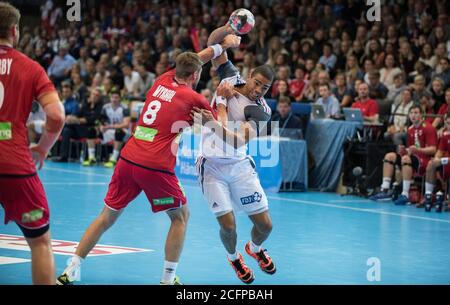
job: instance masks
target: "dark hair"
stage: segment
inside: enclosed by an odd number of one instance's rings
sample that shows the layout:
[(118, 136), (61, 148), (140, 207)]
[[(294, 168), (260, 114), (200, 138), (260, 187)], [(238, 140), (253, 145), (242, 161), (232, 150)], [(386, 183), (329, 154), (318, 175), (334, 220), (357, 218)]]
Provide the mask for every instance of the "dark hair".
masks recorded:
[(259, 74), (261, 75), (272, 82), (274, 78), (274, 70), (268, 65), (263, 65), (256, 67), (251, 73), (251, 77), (256, 76), (254, 75)]
[(423, 114), (423, 110), (421, 106), (417, 104), (416, 104), (412, 106), (411, 106), (409, 110), (410, 113), (413, 109), (419, 109), (420, 113)]

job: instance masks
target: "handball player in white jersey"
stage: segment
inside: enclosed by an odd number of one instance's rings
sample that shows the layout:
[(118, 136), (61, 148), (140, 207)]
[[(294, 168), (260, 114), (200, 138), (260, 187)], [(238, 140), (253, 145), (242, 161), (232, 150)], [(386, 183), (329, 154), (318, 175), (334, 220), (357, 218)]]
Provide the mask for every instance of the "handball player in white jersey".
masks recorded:
[[(273, 69), (266, 65), (255, 68), (246, 80), (242, 79), (236, 67), (229, 61), (226, 52), (213, 61), (221, 81), (212, 101), (212, 106), (217, 112), (218, 121), (214, 120), (212, 114), (206, 110), (197, 110), (193, 115), (207, 123), (202, 130), (202, 138), (201, 151), (196, 163), (202, 190), (211, 211), (216, 217), (220, 226), (220, 236), (228, 255), (228, 260), (240, 280), (249, 285), (254, 279), (253, 271), (246, 265), (241, 254), (236, 249), (237, 237), (234, 211), (242, 211), (247, 214), (254, 225), (251, 231), (251, 238), (245, 246), (245, 252), (257, 261), (262, 271), (269, 274), (275, 273), (276, 267), (266, 250), (262, 248), (262, 244), (268, 237), (272, 229), (272, 222), (268, 212), (268, 200), (257, 175), (253, 159), (246, 152), (246, 145), (249, 140), (264, 132), (265, 126), (270, 118), (271, 112), (263, 97), (271, 86), (274, 76)], [(228, 24), (212, 32), (208, 41), (208, 45), (212, 45), (233, 31)]]

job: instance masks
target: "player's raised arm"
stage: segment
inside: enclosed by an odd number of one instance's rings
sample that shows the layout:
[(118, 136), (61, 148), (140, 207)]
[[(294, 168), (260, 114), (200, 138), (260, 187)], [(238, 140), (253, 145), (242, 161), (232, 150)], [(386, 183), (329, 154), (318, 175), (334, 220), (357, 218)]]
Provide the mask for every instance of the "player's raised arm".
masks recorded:
[(233, 34), (228, 34), (219, 42), (208, 46), (208, 47), (197, 53), (203, 63), (204, 64), (208, 62), (213, 59), (215, 59), (223, 54), (229, 48), (237, 48), (240, 44), (240, 40), (242, 39), (238, 36)]
[(44, 131), (40, 139), (38, 144), (30, 148), (32, 152), (33, 157), (33, 161), (37, 164), (39, 169), (41, 169), (44, 161), (49, 151), (54, 144), (57, 140), (63, 128), (65, 120), (65, 115), (64, 108), (62, 104), (56, 91), (51, 91), (38, 98), (38, 101), (41, 105), (43, 109), (46, 114), (46, 122), (44, 127)]
[[(221, 42), (226, 36), (230, 34), (234, 34), (234, 31), (228, 23), (227, 24), (223, 26), (218, 28), (212, 32), (208, 38), (207, 45), (210, 46)], [(212, 60), (212, 64), (216, 67), (220, 66), (228, 61), (228, 58), (226, 50), (224, 50), (221, 55), (216, 58)]]

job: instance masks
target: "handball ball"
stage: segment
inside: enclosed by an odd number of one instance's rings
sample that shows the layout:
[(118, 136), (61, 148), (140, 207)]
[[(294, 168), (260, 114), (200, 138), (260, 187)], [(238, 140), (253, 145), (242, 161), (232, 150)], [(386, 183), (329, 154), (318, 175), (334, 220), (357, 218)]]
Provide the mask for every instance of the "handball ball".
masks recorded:
[(255, 22), (254, 16), (250, 11), (246, 9), (241, 8), (236, 10), (230, 15), (229, 22), (231, 27), (236, 33), (241, 35), (246, 34), (251, 31), (254, 26)]

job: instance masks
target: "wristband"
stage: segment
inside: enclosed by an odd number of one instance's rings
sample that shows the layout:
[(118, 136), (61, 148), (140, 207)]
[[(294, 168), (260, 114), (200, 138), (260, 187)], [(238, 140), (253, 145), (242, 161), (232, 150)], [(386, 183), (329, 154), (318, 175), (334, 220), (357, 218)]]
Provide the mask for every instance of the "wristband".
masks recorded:
[(219, 44), (215, 44), (210, 46), (213, 49), (214, 53), (212, 60), (213, 59), (214, 59), (218, 57), (222, 54), (223, 50), (222, 46)]

